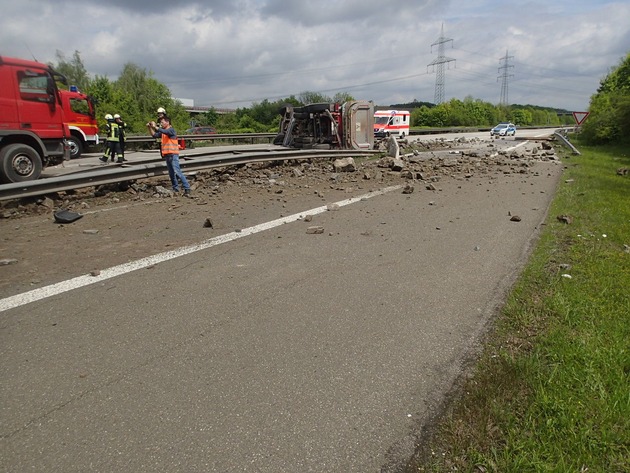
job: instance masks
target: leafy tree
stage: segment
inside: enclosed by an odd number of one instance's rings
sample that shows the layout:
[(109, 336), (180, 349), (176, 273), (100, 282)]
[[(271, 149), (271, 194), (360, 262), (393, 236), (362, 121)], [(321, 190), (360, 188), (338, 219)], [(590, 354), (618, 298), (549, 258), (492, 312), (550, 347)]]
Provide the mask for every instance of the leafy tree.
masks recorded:
[(331, 98), (325, 95), (321, 94), (317, 92), (308, 91), (304, 91), (299, 94), (299, 99), (302, 104), (327, 103), (332, 102)]
[(420, 107), (424, 106), (428, 108), (431, 108), (435, 106), (435, 104), (429, 102), (425, 102), (419, 101), (414, 98), (413, 102), (406, 103), (392, 104), (389, 106), (393, 109), (413, 110)]
[(532, 113), (527, 109), (523, 108), (521, 109), (511, 110), (511, 121), (518, 125), (524, 126), (531, 125), (533, 120), (532, 119)]
[(216, 126), (219, 116), (214, 107), (199, 116), (198, 117), (199, 119), (198, 124), (201, 125)]
[(58, 72), (64, 75), (68, 80), (68, 85), (76, 85), (80, 91), (84, 91), (88, 89), (90, 82), (90, 78), (80, 56), (80, 53), (77, 49), (70, 60), (66, 60), (65, 56), (62, 51), (57, 50), (56, 53), (57, 61), (57, 65), (49, 64), (52, 67)]
[(251, 132), (256, 133), (260, 133), (267, 132), (268, 127), (261, 123), (257, 121), (252, 117), (248, 115), (244, 115), (238, 122), (239, 130), (242, 133)]
[(430, 126), (431, 116), (430, 117), (431, 112), (428, 106), (424, 105), (423, 106), (411, 110), (411, 126), (426, 127)]
[(97, 75), (95, 79), (91, 80), (89, 85), (85, 92), (92, 96), (96, 100), (98, 104), (108, 103), (112, 101), (114, 92), (113, 89), (113, 83), (106, 77)]
[(253, 120), (263, 125), (269, 125), (278, 121), (279, 117), (279, 109), (284, 105), (280, 102), (270, 102), (266, 99), (260, 103), (256, 103), (250, 108), (241, 109), (237, 110), (237, 117), (241, 118), (245, 116), (249, 116)]
[(216, 128), (222, 133), (233, 133), (238, 131), (238, 120), (235, 113), (229, 113), (225, 114), (217, 114)]
[(471, 96), (467, 96), (464, 100), (463, 104), (465, 117), (463, 124), (467, 126), (472, 126), (485, 125), (487, 121), (485, 114), (486, 110), (484, 104), (481, 100), (476, 100)]
[(346, 92), (337, 92), (333, 97), (332, 102), (337, 103), (343, 103), (353, 101), (357, 100), (353, 97), (353, 96)]
[(113, 107), (115, 92), (113, 84), (107, 77), (97, 75), (95, 79), (91, 80), (88, 87), (85, 91), (88, 95), (92, 96), (95, 102), (96, 114), (97, 121), (101, 130), (104, 130), (106, 122), (104, 116), (108, 113), (114, 113), (110, 111)]
[(130, 124), (132, 131), (144, 131), (146, 122), (156, 117), (156, 112), (159, 107), (165, 108), (172, 121), (173, 126), (180, 134), (190, 126), (190, 117), (180, 102), (174, 100), (169, 89), (163, 84), (152, 77), (152, 73), (132, 63), (126, 63), (123, 68), (114, 86), (126, 97), (125, 101), (128, 105), (126, 109), (125, 116)]
[(442, 102), (430, 110), (430, 119), (429, 126), (436, 127), (441, 127), (453, 125), (449, 112), (450, 107), (449, 102)]
[(582, 134), (587, 143), (593, 144), (616, 143), (630, 143), (630, 51), (611, 72), (600, 82), (600, 86), (595, 94), (591, 98), (589, 110), (590, 114), (582, 127)]

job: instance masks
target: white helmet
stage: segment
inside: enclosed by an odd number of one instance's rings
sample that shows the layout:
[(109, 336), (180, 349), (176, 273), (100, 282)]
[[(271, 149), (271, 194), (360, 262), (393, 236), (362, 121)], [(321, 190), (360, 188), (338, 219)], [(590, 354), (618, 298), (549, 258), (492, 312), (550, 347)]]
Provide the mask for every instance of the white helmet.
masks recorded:
[(116, 114), (112, 117), (115, 119), (117, 119), (121, 118), (120, 114)]
[(113, 120), (113, 116), (110, 114), (106, 114), (105, 117), (106, 120)]
[(162, 107), (161, 107), (157, 109), (157, 113), (161, 113), (166, 114), (166, 110)]

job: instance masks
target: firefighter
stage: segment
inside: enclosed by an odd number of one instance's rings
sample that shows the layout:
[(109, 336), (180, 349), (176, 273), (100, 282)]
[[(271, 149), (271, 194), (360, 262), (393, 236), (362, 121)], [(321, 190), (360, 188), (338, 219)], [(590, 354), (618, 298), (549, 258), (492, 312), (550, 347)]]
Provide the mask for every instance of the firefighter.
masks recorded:
[[(117, 154), (120, 155), (119, 127), (114, 118), (111, 114), (106, 114), (105, 119), (107, 120), (106, 129), (106, 139), (104, 155), (100, 158), (100, 162), (107, 163), (109, 159), (113, 163)], [(122, 162), (119, 158), (118, 162)]]
[(126, 131), (127, 125), (121, 118), (120, 114), (115, 114), (113, 117), (119, 129), (119, 136), (120, 152), (118, 162), (122, 162), (126, 161), (125, 156), (124, 158), (125, 151)]
[[(158, 125), (160, 124), (162, 119), (167, 117), (165, 108), (161, 107), (160, 106), (157, 110), (157, 118), (156, 122)], [(163, 160), (164, 156), (162, 151), (162, 147), (160, 145), (160, 155)]]

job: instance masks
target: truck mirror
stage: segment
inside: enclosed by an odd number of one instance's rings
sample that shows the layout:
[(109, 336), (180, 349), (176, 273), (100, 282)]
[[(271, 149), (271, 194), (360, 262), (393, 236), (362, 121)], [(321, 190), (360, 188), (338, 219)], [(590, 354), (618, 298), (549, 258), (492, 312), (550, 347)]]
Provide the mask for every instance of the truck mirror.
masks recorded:
[(47, 81), (47, 85), (46, 89), (48, 98), (47, 102), (54, 108), (56, 106), (57, 98), (56, 94), (57, 90), (53, 79), (49, 77)]

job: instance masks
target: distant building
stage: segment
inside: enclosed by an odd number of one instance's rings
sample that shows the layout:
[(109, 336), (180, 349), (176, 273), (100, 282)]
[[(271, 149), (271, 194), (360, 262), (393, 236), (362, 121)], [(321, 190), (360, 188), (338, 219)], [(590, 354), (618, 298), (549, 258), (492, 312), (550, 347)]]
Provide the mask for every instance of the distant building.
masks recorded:
[(233, 113), (236, 111), (235, 109), (217, 108), (210, 106), (194, 106), (194, 99), (180, 98), (173, 98), (173, 100), (178, 101), (183, 105), (187, 112), (194, 114), (199, 114), (204, 113), (212, 109), (218, 114), (224, 114)]

